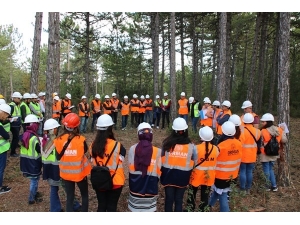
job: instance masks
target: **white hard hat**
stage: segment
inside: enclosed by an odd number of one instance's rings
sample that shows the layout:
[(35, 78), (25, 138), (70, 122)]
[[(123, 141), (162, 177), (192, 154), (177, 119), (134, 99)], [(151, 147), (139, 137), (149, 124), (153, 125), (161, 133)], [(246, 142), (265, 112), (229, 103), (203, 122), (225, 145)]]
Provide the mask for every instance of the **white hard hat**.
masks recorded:
[(208, 103), (211, 104), (211, 100), (207, 97), (205, 97), (203, 101), (204, 103)]
[(137, 129), (137, 134), (140, 130), (144, 129), (148, 129), (147, 128), (152, 130), (152, 129), (149, 123), (143, 122), (144, 123), (140, 123)]
[(82, 96), (81, 99), (86, 99), (87, 97), (86, 96)]
[(36, 99), (39, 97), (34, 93), (32, 93), (31, 96), (31, 98)]
[(181, 96), (185, 96), (185, 92), (181, 92), (180, 96), (181, 94)]
[(112, 117), (107, 114), (105, 114), (101, 115), (97, 120), (97, 123), (96, 124), (97, 130), (108, 130), (106, 129), (114, 124), (114, 123), (112, 119)]
[(189, 97), (189, 103), (192, 103), (194, 101), (194, 97)]
[(8, 104), (4, 103), (3, 103), (1, 104), (0, 105), (0, 110), (5, 112), (9, 114), (11, 114), (11, 108)]
[(150, 97), (147, 93), (146, 98), (150, 98)]
[(158, 95), (156, 95), (156, 99), (160, 98), (160, 96)]
[(112, 93), (112, 97), (116, 96), (116, 93)]
[(38, 95), (38, 97), (45, 96), (45, 92), (40, 92)]
[(51, 130), (60, 126), (60, 125), (55, 119), (51, 118), (47, 120), (46, 120), (44, 124), (44, 128), (42, 129), (47, 130)]
[(250, 107), (252, 107), (252, 103), (248, 100), (244, 101), (241, 108), (244, 109)]
[(268, 113), (267, 113), (265, 114), (264, 114), (260, 120), (263, 121), (273, 121), (274, 123), (274, 116), (272, 114)]
[(59, 97), (58, 96), (54, 96), (54, 98), (53, 99), (58, 101), (59, 99)]
[(133, 98), (137, 98), (138, 96), (135, 94), (133, 94)]
[(143, 99), (145, 98), (144, 95), (141, 95), (140, 98)]
[(216, 100), (211, 104), (214, 106), (220, 106), (220, 102), (217, 100)]
[(229, 108), (230, 106), (231, 108), (231, 104), (230, 101), (226, 100), (224, 102), (223, 100), (222, 106), (225, 106)]
[(109, 95), (105, 95), (105, 99), (110, 98)]
[(23, 95), (23, 99), (31, 99), (32, 98), (31, 94), (27, 93), (24, 93)]
[(12, 94), (12, 98), (21, 98), (22, 100), (22, 94), (21, 96), (20, 92), (15, 92)]
[(243, 122), (249, 124), (251, 124), (254, 120), (254, 116), (250, 113), (245, 113), (245, 115), (243, 117)]
[(209, 126), (205, 126), (199, 129), (199, 134), (200, 138), (204, 141), (211, 141), (213, 138), (213, 131)]
[(71, 94), (67, 93), (65, 96), (69, 99), (71, 99)]
[(95, 98), (100, 99), (101, 98), (99, 94), (97, 94), (96, 93)]
[(37, 116), (33, 114), (30, 114), (26, 116), (24, 122), (25, 123), (35, 123), (33, 122), (39, 123), (38, 117)]
[(241, 121), (240, 117), (236, 114), (234, 114), (230, 116), (228, 120), (229, 121), (233, 122), (235, 126), (240, 126), (241, 125)]
[(0, 104), (6, 104), (6, 101), (4, 99), (0, 99)]
[(230, 121), (225, 121), (227, 122), (224, 122), (222, 126), (220, 127), (222, 127), (222, 131), (225, 135), (230, 136), (234, 136), (236, 132), (235, 124)]
[(126, 95), (125, 94), (124, 99), (128, 99), (128, 96)]
[(166, 92), (164, 92), (164, 96), (168, 96), (168, 93)]
[(185, 130), (189, 127), (188, 126), (185, 119), (184, 119), (180, 117), (176, 118), (173, 122), (172, 129), (176, 131)]

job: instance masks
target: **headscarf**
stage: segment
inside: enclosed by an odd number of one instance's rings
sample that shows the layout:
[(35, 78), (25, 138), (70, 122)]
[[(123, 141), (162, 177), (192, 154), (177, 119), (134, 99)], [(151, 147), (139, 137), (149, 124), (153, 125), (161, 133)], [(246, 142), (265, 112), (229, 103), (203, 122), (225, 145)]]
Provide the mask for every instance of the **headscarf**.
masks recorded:
[(141, 171), (142, 173), (142, 177), (144, 177), (146, 175), (149, 164), (150, 166), (153, 150), (152, 141), (153, 135), (150, 129), (144, 129), (140, 131), (139, 132), (138, 134), (139, 142), (136, 147), (135, 151), (134, 162), (134, 166), (136, 171)]
[(24, 133), (21, 142), (22, 140), (22, 143), (27, 150), (29, 146), (29, 142), (31, 135), (32, 134), (38, 137), (37, 133), (36, 135), (36, 131), (37, 131), (39, 127), (39, 123), (32, 123), (32, 124), (26, 127), (26, 131)]

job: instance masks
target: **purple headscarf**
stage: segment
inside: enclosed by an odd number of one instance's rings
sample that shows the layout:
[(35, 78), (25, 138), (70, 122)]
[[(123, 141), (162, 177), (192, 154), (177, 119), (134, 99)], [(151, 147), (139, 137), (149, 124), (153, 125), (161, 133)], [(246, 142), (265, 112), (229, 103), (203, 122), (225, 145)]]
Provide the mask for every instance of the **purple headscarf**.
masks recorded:
[(23, 135), (22, 139), (22, 143), (27, 150), (29, 146), (29, 143), (30, 137), (31, 135), (29, 134), (32, 134), (38, 137), (38, 135), (36, 133), (37, 129), (38, 131), (39, 123), (32, 123), (32, 124), (26, 127), (26, 130)]
[(146, 175), (149, 164), (150, 166), (153, 151), (153, 147), (151, 141), (152, 143), (153, 134), (150, 132), (147, 133), (139, 131), (139, 135), (138, 136), (140, 141), (139, 142), (137, 145), (135, 150), (134, 165), (136, 171), (141, 171), (142, 173), (142, 177), (144, 177)]

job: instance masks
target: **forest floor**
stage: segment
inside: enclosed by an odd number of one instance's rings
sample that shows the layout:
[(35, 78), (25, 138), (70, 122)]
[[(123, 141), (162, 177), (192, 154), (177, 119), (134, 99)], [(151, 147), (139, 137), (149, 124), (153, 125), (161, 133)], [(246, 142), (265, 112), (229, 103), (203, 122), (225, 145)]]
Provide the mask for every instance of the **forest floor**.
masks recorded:
[[(267, 192), (260, 188), (263, 183), (261, 176), (262, 174), (262, 168), (260, 163), (257, 163), (255, 169), (253, 187), (250, 194), (246, 195), (234, 191), (231, 195), (230, 200), (230, 210), (237, 212), (261, 211), (266, 212), (300, 212), (300, 204), (299, 200), (300, 194), (300, 156), (297, 149), (300, 148), (300, 141), (298, 137), (300, 136), (300, 119), (291, 118), (289, 130), (291, 131), (290, 136), (290, 171), (291, 185), (288, 187), (279, 186), (278, 192)], [(19, 158), (14, 158), (8, 157), (6, 170), (4, 176), (4, 184), (12, 188), (10, 192), (0, 195), (0, 212), (48, 212), (50, 207), (50, 189), (47, 181), (40, 180), (38, 190), (43, 196), (43, 201), (32, 205), (28, 205), (29, 183), (29, 179), (23, 177), (20, 171), (19, 162)], [(119, 129), (114, 131), (116, 139), (121, 142), (128, 152), (131, 145), (138, 141), (136, 133), (136, 129), (129, 129), (122, 131)], [(118, 205), (117, 211), (122, 212), (129, 212), (127, 205), (127, 200), (129, 192), (128, 181), (128, 169), (125, 169), (126, 179)], [(168, 130), (154, 129), (153, 146), (161, 147), (162, 141), (168, 134)], [(93, 212), (97, 212), (97, 199), (89, 179), (89, 211)], [(159, 183), (159, 196), (157, 206), (157, 212), (164, 212), (164, 190)], [(61, 187), (60, 189), (60, 197), (63, 208), (65, 210), (66, 197)], [(96, 133), (87, 133), (85, 136), (89, 145), (93, 140)], [(199, 143), (199, 136), (191, 133), (191, 130), (189, 130), (190, 137), (194, 143)], [(219, 211), (218, 202), (211, 210), (215, 212)], [(76, 187), (76, 196), (80, 200), (80, 193), (78, 187)], [(200, 190), (197, 194), (197, 206), (199, 203)], [(127, 163), (127, 154), (126, 158), (124, 168), (128, 168)], [(277, 175), (277, 162), (275, 165), (275, 171)], [(185, 198), (187, 193), (186, 190)]]

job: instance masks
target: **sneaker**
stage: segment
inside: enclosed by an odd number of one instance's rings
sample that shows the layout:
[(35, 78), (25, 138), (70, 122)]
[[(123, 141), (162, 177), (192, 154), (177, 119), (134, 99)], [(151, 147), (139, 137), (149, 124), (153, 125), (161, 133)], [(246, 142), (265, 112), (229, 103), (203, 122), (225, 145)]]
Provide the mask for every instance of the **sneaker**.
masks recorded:
[(154, 127), (154, 124), (152, 124), (151, 127)]
[(155, 128), (159, 129), (159, 126), (158, 126)]
[(2, 194), (10, 192), (10, 190), (12, 189), (7, 186), (2, 186), (0, 190), (0, 194)]
[(267, 191), (267, 192), (272, 190), (270, 188), (266, 188), (265, 191)]
[(278, 191), (278, 187), (273, 187), (270, 189), (274, 192), (277, 192)]
[(120, 129), (123, 131), (126, 129), (124, 128)]

